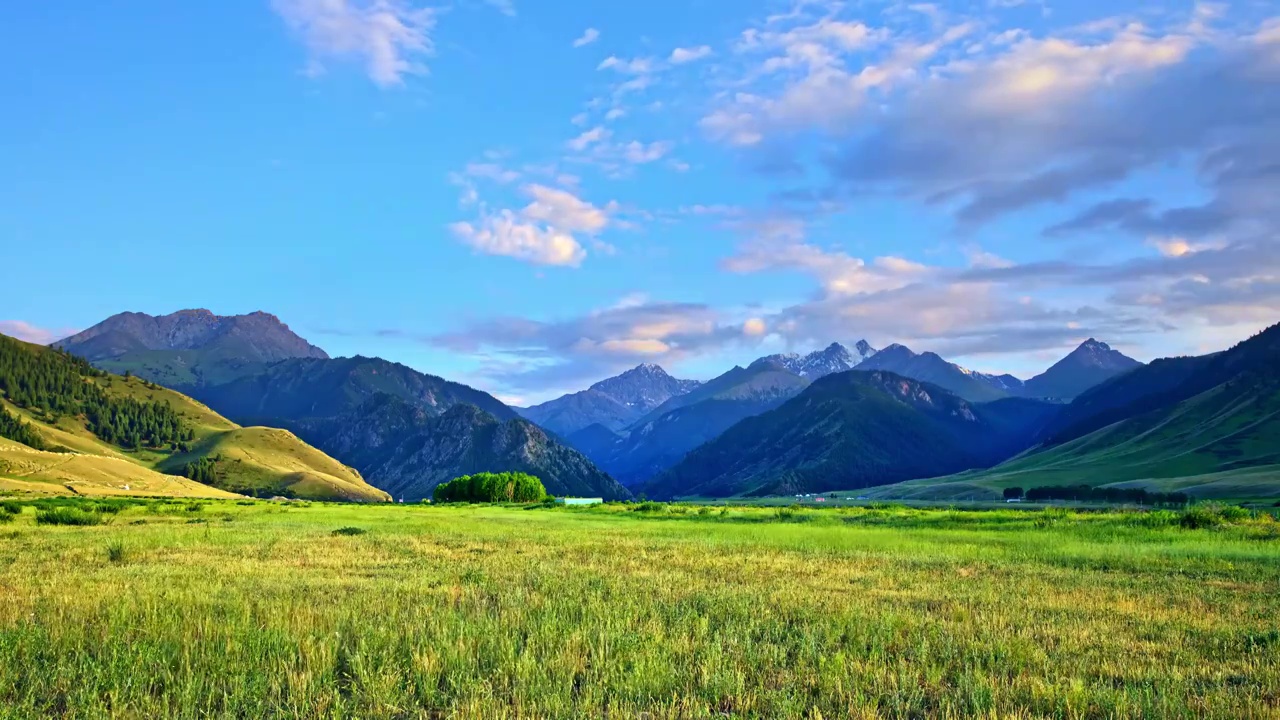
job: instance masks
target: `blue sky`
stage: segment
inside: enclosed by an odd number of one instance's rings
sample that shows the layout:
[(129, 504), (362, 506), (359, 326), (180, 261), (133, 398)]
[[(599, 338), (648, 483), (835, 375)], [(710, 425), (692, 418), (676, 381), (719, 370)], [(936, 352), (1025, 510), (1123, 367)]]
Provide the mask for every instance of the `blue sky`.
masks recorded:
[(765, 353), (859, 340), (933, 350), (972, 368), (1030, 376), (1092, 335), (1142, 359), (1220, 349), (1280, 319), (1280, 206), (1280, 20), (1268, 3), (1205, 4), (1000, 0), (928, 3), (737, 0), (602, 2), (343, 0), (242, 0), (224, 3), (46, 1), (0, 8), (0, 62), (15, 70), (0, 77), (0, 240), (10, 272), (0, 331), (45, 342), (126, 309), (159, 314), (199, 306), (225, 315), (265, 309), (334, 355), (377, 355), (481, 387), (515, 403), (545, 400), (641, 362), (659, 362), (678, 375), (705, 378)]

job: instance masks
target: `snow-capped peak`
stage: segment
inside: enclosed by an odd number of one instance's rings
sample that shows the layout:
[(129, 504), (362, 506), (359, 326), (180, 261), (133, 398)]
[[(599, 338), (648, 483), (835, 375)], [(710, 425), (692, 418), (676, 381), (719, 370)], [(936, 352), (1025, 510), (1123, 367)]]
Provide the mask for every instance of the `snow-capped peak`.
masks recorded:
[(795, 353), (778, 354), (762, 358), (756, 362), (766, 361), (774, 365), (779, 365), (791, 372), (806, 378), (816, 379), (835, 373), (849, 370), (876, 352), (864, 339), (855, 344), (856, 352), (851, 351), (839, 342), (834, 342), (824, 348), (802, 356)]

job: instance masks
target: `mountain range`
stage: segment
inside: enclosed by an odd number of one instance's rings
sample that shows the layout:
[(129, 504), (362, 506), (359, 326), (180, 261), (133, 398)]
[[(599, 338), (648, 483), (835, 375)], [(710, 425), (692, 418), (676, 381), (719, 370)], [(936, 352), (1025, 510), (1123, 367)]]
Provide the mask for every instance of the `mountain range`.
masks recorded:
[(1011, 375), (994, 376), (971, 371), (949, 362), (932, 352), (918, 354), (903, 345), (895, 344), (885, 348), (858, 365), (856, 369), (864, 371), (888, 371), (902, 376), (936, 385), (970, 401), (981, 402), (1019, 394), (1023, 384)]
[(838, 373), (819, 380), (776, 409), (740, 422), (714, 440), (702, 445), (643, 488), (649, 496), (666, 499), (690, 496), (715, 497), (806, 493), (859, 488), (989, 466), (1027, 447), (1038, 426), (1057, 409), (1049, 403), (1022, 399), (1007, 399), (985, 404), (974, 404), (936, 386), (882, 370)]
[[(565, 440), (629, 487), (637, 489), (684, 458), (688, 452), (713, 439), (741, 421), (773, 409), (805, 390), (811, 382), (850, 370), (888, 372), (935, 386), (970, 402), (981, 403), (1007, 398), (1038, 397), (1036, 387), (1059, 397), (1141, 365), (1091, 338), (1044, 374), (1027, 384), (1012, 375), (993, 375), (968, 370), (930, 352), (919, 354), (897, 343), (878, 351), (863, 339), (850, 350), (838, 342), (808, 354), (779, 354), (762, 357), (746, 368), (738, 367), (701, 385), (690, 385), (627, 426), (614, 415), (614, 421), (582, 424), (591, 418), (580, 415), (572, 430), (565, 433)], [(583, 397), (599, 395), (594, 390), (567, 396), (539, 406), (540, 410), (577, 408)], [(644, 365), (612, 380), (636, 376), (644, 368), (646, 376), (670, 377), (659, 368)], [(525, 416), (561, 419), (563, 414), (532, 416)]]
[(1226, 351), (1205, 356), (1162, 359), (1132, 370), (1086, 391), (1047, 423), (1037, 447), (989, 470), (907, 483), (877, 491), (877, 496), (940, 499), (991, 499), (1003, 488), (1053, 485), (1138, 486), (1161, 491), (1182, 491), (1198, 497), (1280, 498), (1280, 325), (1274, 326)]
[(776, 362), (791, 372), (812, 381), (828, 375), (853, 369), (878, 352), (865, 340), (859, 340), (851, 350), (838, 343), (834, 343), (822, 350), (815, 351), (806, 355), (794, 353), (770, 355), (760, 359), (764, 361)]
[[(470, 472), (520, 470), (543, 476), (550, 492), (622, 499), (630, 494), (585, 458), (486, 393), (377, 358), (330, 358), (268, 313), (222, 317), (205, 310), (189, 310), (154, 318), (136, 312), (117, 315), (56, 345), (91, 360), (98, 367), (131, 374), (188, 394), (236, 421), (286, 429), (359, 471), (375, 488), (391, 488), (407, 498), (428, 497), (436, 484)], [(477, 412), (458, 413), (445, 424), (438, 420), (460, 405), (475, 408)], [(414, 458), (413, 465), (389, 463), (392, 458)]]
[(598, 382), (586, 390), (568, 395), (546, 403), (517, 410), (524, 417), (553, 432), (568, 436), (593, 425), (598, 425), (613, 431), (624, 429), (670, 399), (690, 392), (702, 384), (697, 381), (676, 379), (667, 374), (660, 366), (653, 364), (642, 364), (617, 376)]
[[(769, 355), (704, 382), (675, 378), (655, 364), (643, 364), (577, 392), (528, 408), (511, 408), (485, 392), (376, 357), (330, 358), (266, 312), (223, 318), (203, 309), (157, 317), (124, 312), (57, 345), (112, 372), (127, 373), (183, 392), (238, 423), (279, 428), (347, 466), (374, 487), (408, 501), (428, 497), (435, 485), (466, 473), (515, 470), (540, 475), (552, 494), (625, 498), (639, 491), (658, 498), (779, 494), (884, 486), (921, 489), (940, 476), (950, 492), (992, 493), (993, 478), (1052, 472), (1052, 467), (1093, 467), (1105, 457), (1122, 457), (1151, 438), (1210, 439), (1205, 449), (1182, 452), (1197, 462), (1151, 464), (1170, 450), (1167, 442), (1133, 467), (1150, 473), (1244, 471), (1269, 463), (1270, 423), (1265, 343), (1257, 338), (1216, 356), (1159, 360), (1146, 366), (1091, 338), (1031, 380), (971, 371), (930, 352), (919, 353), (896, 343), (878, 351), (863, 339), (849, 348), (835, 342), (815, 352)], [(1202, 424), (1208, 412), (1231, 423)]]
[(678, 461), (690, 450), (716, 437), (739, 421), (773, 408), (799, 393), (809, 384), (809, 380), (792, 373), (778, 360), (763, 358), (747, 368), (737, 367), (683, 394), (673, 396), (638, 420), (621, 435), (616, 435), (611, 443), (603, 433), (609, 430), (598, 424), (571, 436), (568, 441), (629, 487), (639, 485)]

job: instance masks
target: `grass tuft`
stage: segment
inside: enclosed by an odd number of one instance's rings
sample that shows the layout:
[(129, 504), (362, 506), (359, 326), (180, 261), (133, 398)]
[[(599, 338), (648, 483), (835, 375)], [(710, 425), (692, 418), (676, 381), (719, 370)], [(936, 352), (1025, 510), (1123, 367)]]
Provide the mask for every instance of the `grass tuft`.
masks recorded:
[(365, 534), (369, 531), (365, 529), (357, 527), (348, 526), (334, 530), (331, 534), (335, 536), (356, 536)]
[(126, 557), (126, 549), (124, 543), (119, 540), (114, 540), (107, 544), (106, 550), (108, 561), (112, 563), (122, 563)]

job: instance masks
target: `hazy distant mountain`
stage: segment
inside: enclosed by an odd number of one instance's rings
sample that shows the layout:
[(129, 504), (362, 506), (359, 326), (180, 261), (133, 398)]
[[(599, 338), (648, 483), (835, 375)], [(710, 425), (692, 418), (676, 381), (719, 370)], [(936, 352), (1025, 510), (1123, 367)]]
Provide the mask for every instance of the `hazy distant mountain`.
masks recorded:
[(797, 375), (813, 380), (835, 373), (850, 370), (877, 352), (864, 340), (859, 340), (852, 351), (838, 343), (833, 343), (825, 349), (813, 352), (803, 356), (795, 353), (781, 354), (766, 356), (760, 360), (776, 362)]
[(628, 429), (623, 437), (611, 444), (601, 442), (598, 433), (585, 444), (580, 433), (570, 437), (570, 441), (625, 485), (633, 486), (646, 480), (680, 460), (690, 450), (716, 437), (743, 419), (771, 409), (793, 397), (809, 385), (809, 380), (793, 373), (776, 360), (763, 357), (747, 368), (737, 367), (683, 395), (672, 398)]
[(115, 315), (82, 332), (60, 341), (55, 345), (94, 362), (117, 358), (132, 353), (156, 351), (199, 350), (225, 357), (232, 357), (249, 362), (271, 362), (289, 358), (328, 358), (327, 354), (294, 333), (274, 315), (258, 312), (236, 316), (217, 316), (208, 310), (195, 309), (159, 316), (130, 312)]
[(314, 438), (317, 444), (362, 470), (372, 483), (397, 498), (412, 501), (430, 497), (436, 485), (462, 475), (488, 471), (521, 471), (539, 476), (550, 494), (624, 499), (631, 494), (577, 451), (558, 442), (535, 424), (520, 418), (501, 420), (471, 404), (456, 404), (437, 416), (398, 397), (380, 393), (340, 417), (299, 421), (298, 431)]
[(700, 385), (697, 381), (676, 379), (667, 374), (663, 368), (654, 364), (643, 364), (616, 376), (596, 383), (587, 390), (571, 394), (533, 407), (517, 410), (521, 415), (554, 432), (568, 436), (592, 425), (598, 424), (615, 431), (623, 429), (671, 398), (687, 393)]
[(934, 384), (969, 401), (980, 402), (995, 400), (1017, 392), (1021, 383), (1010, 375), (996, 376), (971, 371), (949, 362), (932, 352), (917, 354), (901, 344), (894, 344), (879, 351), (858, 365), (856, 369), (860, 371), (882, 370), (920, 381)]
[(1024, 393), (1028, 396), (1069, 400), (1111, 378), (1138, 367), (1143, 364), (1112, 349), (1106, 344), (1091, 338), (1042, 374), (1026, 381)]
[(653, 498), (693, 496), (722, 497), (851, 489), (949, 473), (969, 468), (987, 467), (1012, 455), (1028, 445), (1032, 435), (1058, 407), (1046, 403), (1014, 398), (987, 404), (973, 404), (936, 386), (882, 371), (839, 373), (822, 379), (776, 409), (741, 422), (694, 451), (642, 489)]

